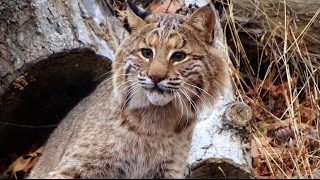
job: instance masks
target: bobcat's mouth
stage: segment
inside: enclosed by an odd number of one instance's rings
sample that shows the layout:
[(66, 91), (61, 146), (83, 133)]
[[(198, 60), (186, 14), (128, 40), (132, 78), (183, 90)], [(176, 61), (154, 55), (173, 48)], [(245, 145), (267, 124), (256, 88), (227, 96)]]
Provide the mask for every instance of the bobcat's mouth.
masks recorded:
[(147, 91), (161, 93), (161, 94), (165, 93), (172, 94), (172, 90), (167, 87), (163, 86), (165, 85), (157, 84), (147, 86), (146, 87), (144, 83), (142, 87), (143, 88)]
[(158, 92), (162, 94), (164, 93), (164, 90), (162, 89), (157, 85), (154, 86), (154, 87), (150, 89), (150, 91), (154, 91)]
[(147, 97), (151, 104), (159, 106), (163, 106), (167, 104), (174, 99), (174, 95), (171, 93), (169, 93), (156, 86), (154, 86), (156, 87), (145, 91)]
[(146, 95), (150, 103), (151, 103), (154, 105), (162, 106), (168, 104), (174, 97), (173, 93), (165, 88), (158, 84), (156, 84), (153, 86), (148, 88), (144, 87)]
[(164, 81), (158, 82), (159, 83), (154, 83), (150, 80), (141, 78), (140, 83), (141, 86), (144, 90), (144, 92), (148, 99), (151, 104), (159, 106), (163, 106), (167, 104), (174, 99), (174, 94), (172, 90), (172, 89), (169, 88)]

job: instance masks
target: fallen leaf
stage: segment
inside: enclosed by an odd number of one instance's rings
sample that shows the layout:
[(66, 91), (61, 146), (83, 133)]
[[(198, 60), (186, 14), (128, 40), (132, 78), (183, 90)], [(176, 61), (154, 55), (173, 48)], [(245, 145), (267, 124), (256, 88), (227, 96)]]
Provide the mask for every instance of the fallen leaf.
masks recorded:
[(268, 146), (270, 147), (263, 147), (259, 148), (259, 150), (261, 153), (263, 159), (267, 159), (267, 157), (272, 157), (273, 159), (277, 159), (281, 158), (282, 153), (283, 155), (283, 149), (284, 151), (283, 147), (272, 147)]
[(184, 5), (184, 1), (173, 2), (173, 0), (164, 0), (166, 1), (162, 4), (161, 0), (154, 0), (151, 4), (150, 2), (149, 8), (152, 13), (156, 13), (160, 12), (172, 14), (174, 13)]
[[(288, 81), (276, 86), (272, 86), (269, 90), (276, 95), (278, 94), (282, 94), (286, 97), (291, 97), (289, 96), (290, 92), (289, 90), (294, 88), (294, 87), (296, 84), (298, 80), (298, 77), (293, 77), (289, 83)], [(290, 87), (292, 88), (289, 88)]]
[[(44, 147), (42, 146), (35, 151), (23, 156), (18, 157), (8, 168), (5, 173), (7, 174), (11, 174), (9, 178), (7, 179), (13, 179), (13, 176), (15, 179), (19, 179), (18, 178), (16, 174), (18, 171), (27, 170), (29, 170), (36, 162), (31, 161), (36, 157), (38, 157), (38, 154), (41, 154), (43, 151)], [(32, 166), (30, 165), (28, 164), (32, 164)], [(28, 171), (24, 171), (26, 172)]]
[(124, 11), (126, 10), (120, 10), (116, 8), (113, 9), (117, 12), (118, 16), (118, 19), (122, 21), (123, 22), (124, 22), (127, 16), (126, 12)]
[(23, 168), (23, 171), (26, 173), (36, 164), (39, 158), (39, 156), (38, 156), (31, 158), (31, 159), (27, 165)]
[(250, 154), (252, 158), (256, 158), (260, 156), (261, 153), (259, 151), (257, 146), (256, 141), (255, 139), (251, 139), (251, 152), (250, 153), (252, 154)]
[(320, 115), (319, 111), (316, 110), (316, 107), (311, 107), (299, 106), (299, 111), (296, 112), (300, 112), (301, 117), (302, 121), (302, 122), (306, 122), (311, 121), (309, 122), (316, 120), (317, 117), (318, 119)]
[(263, 87), (261, 88), (267, 89), (271, 88), (273, 86), (273, 82), (275, 75), (277, 71), (276, 72), (276, 68), (273, 68), (271, 72), (266, 79), (265, 78), (261, 84), (258, 84), (258, 86)]
[(267, 166), (263, 165), (263, 162), (261, 162), (258, 167), (254, 169), (255, 178), (260, 179), (270, 179), (270, 174), (271, 174), (268, 169)]
[(283, 171), (278, 170), (280, 169), (278, 167), (275, 171), (275, 175), (274, 180), (275, 178), (280, 179), (284, 179), (285, 177), (282, 172)]
[(264, 122), (266, 118), (266, 114), (264, 110), (252, 99), (250, 97), (246, 96), (247, 103), (250, 107), (252, 109), (253, 117), (254, 117), (258, 119), (263, 122)]
[(17, 158), (8, 168), (6, 172), (6, 174), (11, 174), (11, 176), (7, 179), (13, 179), (13, 177), (16, 179), (18, 179), (16, 173), (16, 172), (20, 171), (24, 169), (24, 167), (28, 165), (32, 157), (30, 156), (21, 156)]
[(270, 141), (271, 143), (272, 138), (270, 137), (261, 137), (260, 139), (259, 137), (259, 142), (260, 142), (262, 146), (269, 146)]

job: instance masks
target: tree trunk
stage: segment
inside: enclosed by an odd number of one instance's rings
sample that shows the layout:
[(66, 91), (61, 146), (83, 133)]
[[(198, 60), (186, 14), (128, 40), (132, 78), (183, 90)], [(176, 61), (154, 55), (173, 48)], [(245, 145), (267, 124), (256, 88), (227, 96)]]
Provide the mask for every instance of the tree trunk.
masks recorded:
[(51, 0), (47, 1), (33, 0), (29, 1), (11, 0), (0, 1), (0, 131), (0, 159), (14, 153), (20, 156), (35, 142), (44, 141), (70, 109), (91, 92), (97, 84), (107, 77), (110, 70), (114, 52), (120, 42), (127, 34), (119, 20), (115, 17), (112, 9), (104, 0), (62, 1)]
[[(50, 133), (69, 110), (92, 91), (97, 84), (107, 77), (115, 50), (127, 33), (121, 23), (114, 15), (113, 7), (104, 0), (43, 1), (37, 0), (24, 1), (14, 0), (5, 0), (0, 3), (0, 126), (0, 157), (5, 157), (9, 151), (13, 151), (18, 155), (22, 155), (24, 151), (36, 141), (45, 140)], [(250, 108), (243, 103), (234, 101), (234, 93), (231, 82), (225, 82), (230, 85), (215, 108), (202, 114), (201, 119), (195, 128), (186, 177), (195, 178), (246, 178), (251, 177), (251, 159), (248, 153), (248, 124), (252, 116)], [(217, 23), (215, 29), (215, 46), (228, 60), (227, 48), (220, 23)], [(220, 22), (218, 18), (216, 22)]]
[[(251, 159), (249, 151), (250, 146), (249, 139), (249, 124), (252, 117), (252, 113), (250, 107), (243, 103), (235, 101), (234, 92), (231, 81), (227, 82), (228, 86), (215, 108), (207, 112), (203, 112), (199, 122), (196, 126), (194, 132), (192, 145), (189, 160), (189, 173), (187, 177), (192, 178), (252, 178), (251, 169)], [(227, 62), (228, 58), (228, 50), (222, 28), (220, 23), (216, 23), (214, 38), (214, 47), (218, 49)], [(216, 22), (220, 22), (220, 19), (217, 10), (215, 10)]]

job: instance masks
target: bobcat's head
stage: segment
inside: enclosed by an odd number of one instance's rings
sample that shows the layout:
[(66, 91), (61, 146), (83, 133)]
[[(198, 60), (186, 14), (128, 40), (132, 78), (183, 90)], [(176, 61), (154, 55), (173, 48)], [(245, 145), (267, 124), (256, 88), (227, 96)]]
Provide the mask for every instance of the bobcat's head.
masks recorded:
[(170, 104), (181, 109), (196, 111), (204, 104), (215, 103), (217, 96), (220, 92), (228, 75), (226, 64), (217, 50), (213, 48), (211, 44), (213, 37), (215, 18), (213, 10), (206, 6), (199, 9), (192, 14), (189, 18), (179, 15), (159, 13), (152, 14), (137, 7), (128, 1), (129, 7), (127, 9), (128, 23), (132, 30), (132, 32), (121, 44), (116, 52), (113, 64), (115, 93), (119, 95), (127, 105), (132, 108), (141, 108), (149, 106), (166, 106)]

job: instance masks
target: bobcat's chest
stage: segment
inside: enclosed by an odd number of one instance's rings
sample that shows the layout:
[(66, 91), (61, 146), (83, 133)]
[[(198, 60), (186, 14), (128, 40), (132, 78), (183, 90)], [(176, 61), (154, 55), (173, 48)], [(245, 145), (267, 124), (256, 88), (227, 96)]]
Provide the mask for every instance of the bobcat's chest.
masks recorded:
[[(119, 159), (123, 164), (122, 169), (125, 173), (127, 178), (151, 178), (160, 177), (164, 170), (171, 166), (177, 162), (182, 162), (188, 152), (183, 149), (189, 146), (183, 142), (178, 142), (175, 138), (171, 137), (153, 138), (145, 138), (140, 136), (131, 139), (126, 142), (127, 146), (123, 148), (123, 155)], [(177, 153), (181, 153), (182, 156), (176, 156)], [(185, 146), (184, 148), (181, 146)]]

